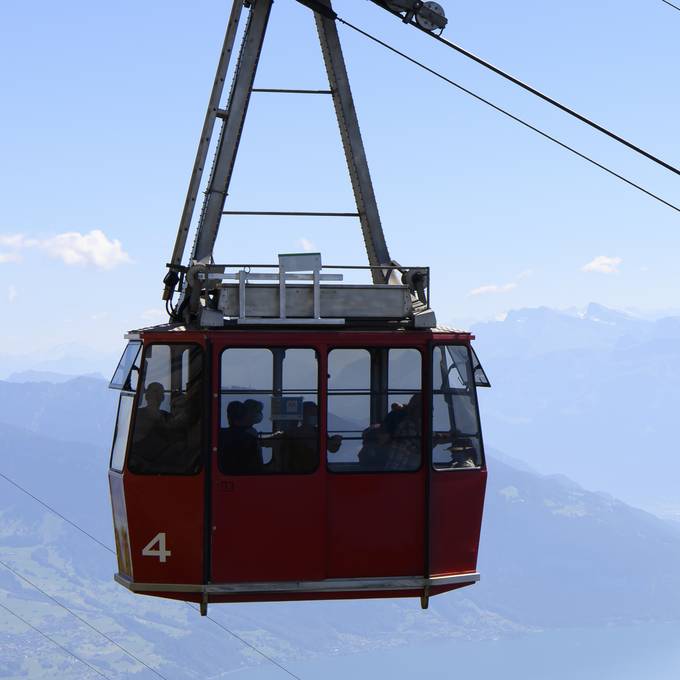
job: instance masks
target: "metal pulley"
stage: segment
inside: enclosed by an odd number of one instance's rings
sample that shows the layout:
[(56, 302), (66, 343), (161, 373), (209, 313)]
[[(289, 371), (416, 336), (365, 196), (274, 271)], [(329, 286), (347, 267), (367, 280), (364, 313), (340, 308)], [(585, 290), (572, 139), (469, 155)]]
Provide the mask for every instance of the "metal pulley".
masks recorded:
[(447, 21), (443, 7), (438, 3), (433, 1), (411, 0), (387, 0), (384, 4), (388, 9), (394, 12), (405, 13), (403, 19), (406, 23), (414, 20), (418, 26), (427, 31), (433, 31), (437, 29), (443, 30), (447, 24)]

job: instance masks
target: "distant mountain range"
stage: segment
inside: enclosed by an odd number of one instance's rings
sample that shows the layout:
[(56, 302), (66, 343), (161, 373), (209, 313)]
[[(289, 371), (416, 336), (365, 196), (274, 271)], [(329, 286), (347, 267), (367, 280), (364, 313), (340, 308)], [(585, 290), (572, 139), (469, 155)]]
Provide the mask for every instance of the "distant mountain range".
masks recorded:
[[(213, 606), (210, 614), (278, 660), (288, 662), (333, 654), (339, 649), (347, 653), (450, 639), (483, 640), (525, 634), (555, 627), (680, 620), (680, 528), (608, 497), (587, 492), (563, 477), (545, 477), (510, 467), (492, 457), (480, 565), (483, 580), (472, 588), (432, 599), (430, 611), (421, 613), (416, 602), (402, 600)], [(54, 596), (126, 647), (174, 677), (205, 678), (216, 668), (229, 672), (258, 661), (254, 655), (212, 624), (184, 605), (134, 596), (113, 583), (114, 557), (0, 478), (0, 559)], [(106, 480), (106, 450), (85, 444), (61, 442), (1, 424), (0, 436), (6, 444), (0, 470), (108, 545), (112, 543)], [(0, 566), (0, 601), (73, 649), (108, 673), (132, 674), (136, 663)], [(15, 623), (4, 631), (0, 664), (14, 667), (13, 677), (46, 677), (81, 677), (78, 667), (68, 672), (59, 652)]]
[(650, 321), (592, 304), (583, 313), (561, 312), (545, 308), (519, 310), (508, 314), (506, 320), (475, 325), (476, 348), (492, 383), (492, 389), (480, 391), (485, 440), (543, 472), (564, 473), (589, 488), (602, 490), (666, 516), (680, 516), (680, 447), (674, 426), (680, 407), (680, 316)]
[[(494, 639), (556, 628), (680, 620), (680, 527), (623, 503), (606, 494), (590, 492), (561, 475), (543, 476), (525, 464), (489, 450), (489, 485), (480, 558), (481, 583), (432, 600), (429, 612), (421, 612), (416, 601), (327, 602), (212, 606), (211, 615), (281, 662), (296, 660), (441, 640)], [(5, 481), (0, 478), (0, 559), (74, 609), (77, 613), (171, 677), (216, 678), (215, 668), (226, 674), (258, 662), (255, 654), (183, 604), (134, 596), (113, 583), (114, 557)], [(0, 470), (105, 543), (113, 543), (106, 476), (108, 449), (115, 410), (115, 396), (100, 379), (81, 378), (57, 384), (0, 382)], [(106, 673), (152, 677), (150, 673), (0, 566), (0, 601), (93, 662)], [(0, 668), (9, 668), (8, 677), (81, 678), (83, 671), (19, 623), (4, 616)], [(545, 453), (549, 456), (556, 441), (545, 439)]]
[[(680, 470), (673, 426), (680, 400), (680, 318), (649, 321), (594, 305), (581, 313), (540, 309), (511, 312), (505, 320), (476, 326), (476, 347), (494, 385), (481, 396), (489, 464), (489, 483), (480, 556), (481, 583), (432, 600), (429, 612), (421, 612), (415, 601), (331, 602), (214, 606), (210, 615), (281, 662), (443, 640), (494, 639), (568, 627), (680, 621), (680, 523), (662, 519), (613, 498), (616, 494), (672, 515), (679, 503), (677, 486)], [(0, 477), (0, 558), (169, 677), (218, 678), (260, 662), (256, 654), (182, 604), (133, 596), (112, 582), (114, 557)], [(107, 544), (113, 543), (106, 474), (117, 397), (100, 378), (53, 375), (41, 371), (0, 382), (0, 471)], [(0, 601), (112, 676), (156, 677), (0, 566)], [(81, 678), (85, 670), (5, 612), (1, 612), (0, 676), (4, 677)]]

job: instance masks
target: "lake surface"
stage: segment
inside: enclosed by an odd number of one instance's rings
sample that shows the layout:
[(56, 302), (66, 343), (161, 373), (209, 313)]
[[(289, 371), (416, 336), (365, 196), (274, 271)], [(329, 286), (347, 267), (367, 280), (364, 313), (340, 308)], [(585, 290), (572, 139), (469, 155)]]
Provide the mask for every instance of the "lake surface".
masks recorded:
[[(477, 642), (451, 641), (348, 655), (333, 656), (308, 662), (284, 662), (285, 666), (304, 680), (346, 680), (350, 678), (385, 678), (391, 680), (457, 678), (480, 680), (676, 680), (680, 677), (680, 623), (667, 624), (647, 624), (595, 629), (567, 629), (547, 631), (510, 639)], [(239, 680), (272, 680), (291, 677), (271, 664), (231, 673), (227, 677)]]

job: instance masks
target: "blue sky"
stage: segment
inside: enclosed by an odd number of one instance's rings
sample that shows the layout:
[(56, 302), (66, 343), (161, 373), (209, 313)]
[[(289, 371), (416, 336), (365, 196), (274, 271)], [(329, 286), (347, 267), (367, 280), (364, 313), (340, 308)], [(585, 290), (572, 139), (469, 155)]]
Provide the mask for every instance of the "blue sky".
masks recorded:
[[(0, 310), (5, 320), (0, 353), (30, 352), (73, 340), (106, 351), (119, 347), (125, 330), (162, 320), (161, 282), (174, 239), (230, 4), (227, 0), (98, 3), (6, 2), (0, 8), (0, 153), (2, 172), (0, 224)], [(611, 306), (649, 311), (678, 309), (677, 254), (680, 250), (680, 216), (362, 38), (340, 27), (383, 222), (393, 257), (405, 264), (432, 266), (433, 302), (442, 323), (469, 323), (524, 306), (580, 307), (592, 300)], [(660, 1), (486, 2), (443, 2), (450, 19), (447, 36), (672, 163), (680, 165), (678, 65), (680, 56), (680, 13)], [(230, 209), (353, 210), (352, 198), (330, 100), (323, 97), (256, 95), (248, 118), (228, 204)], [(338, 13), (677, 204), (680, 200), (680, 181), (392, 18), (367, 0), (335, 0)], [(223, 221), (216, 260), (266, 262), (305, 243), (322, 251), (325, 263), (364, 264), (365, 255), (358, 225), (351, 221), (235, 218)], [(292, 0), (276, 0), (258, 79), (259, 87), (326, 87), (311, 14)]]

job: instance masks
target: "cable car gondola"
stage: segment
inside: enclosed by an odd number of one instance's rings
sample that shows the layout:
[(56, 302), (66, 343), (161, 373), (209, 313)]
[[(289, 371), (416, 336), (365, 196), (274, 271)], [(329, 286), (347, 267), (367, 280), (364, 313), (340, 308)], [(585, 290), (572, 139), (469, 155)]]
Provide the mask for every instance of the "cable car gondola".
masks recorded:
[[(424, 607), (430, 596), (477, 582), (476, 565), (486, 477), (476, 386), (489, 385), (466, 332), (437, 327), (429, 302), (429, 269), (404, 266), (390, 259), (381, 227), (333, 16), (314, 13), (370, 263), (367, 267), (324, 267), (319, 253), (282, 254), (275, 265), (216, 265), (211, 257), (257, 65), (272, 1), (252, 1), (227, 109), (219, 115), (218, 105), (242, 7), (242, 0), (235, 0), (174, 252), (165, 281), (170, 323), (132, 332), (110, 386), (121, 391), (109, 473), (118, 560), (117, 581), (135, 593), (199, 602), (204, 615), (210, 602), (419, 596)], [(215, 118), (224, 120), (189, 266), (180, 265)], [(178, 305), (172, 306), (174, 289), (181, 291)], [(354, 282), (364, 274), (371, 282)]]

